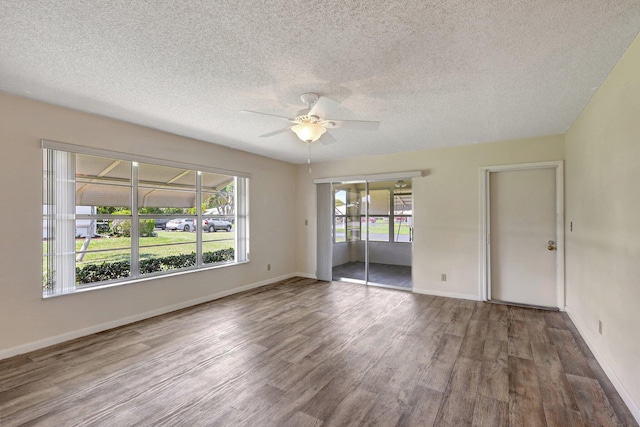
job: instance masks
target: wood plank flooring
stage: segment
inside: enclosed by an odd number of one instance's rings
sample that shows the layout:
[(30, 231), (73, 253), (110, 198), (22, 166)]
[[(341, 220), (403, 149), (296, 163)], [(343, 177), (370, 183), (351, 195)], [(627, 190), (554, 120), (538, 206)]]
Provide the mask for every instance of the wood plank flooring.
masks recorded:
[(638, 426), (564, 313), (421, 295), (354, 284), (297, 278), (8, 359), (0, 362), (0, 426), (151, 426), (493, 426)]

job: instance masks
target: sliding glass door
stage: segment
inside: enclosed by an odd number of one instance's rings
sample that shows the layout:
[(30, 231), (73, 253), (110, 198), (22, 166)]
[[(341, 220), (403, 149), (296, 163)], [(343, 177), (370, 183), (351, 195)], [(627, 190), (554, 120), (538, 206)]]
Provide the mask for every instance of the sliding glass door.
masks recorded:
[(412, 193), (410, 180), (397, 180), (395, 181), (361, 181), (345, 183), (333, 183), (331, 188), (333, 209), (332, 276), (333, 280), (350, 281), (372, 285), (408, 289), (412, 289), (411, 272), (411, 262), (413, 231)]
[(333, 274), (334, 279), (338, 278), (366, 284), (367, 279), (366, 256), (366, 243), (363, 239), (363, 230), (361, 222), (361, 213), (364, 208), (366, 212), (366, 198), (361, 198), (362, 188), (366, 189), (366, 182), (361, 183), (337, 184), (332, 185), (333, 201)]

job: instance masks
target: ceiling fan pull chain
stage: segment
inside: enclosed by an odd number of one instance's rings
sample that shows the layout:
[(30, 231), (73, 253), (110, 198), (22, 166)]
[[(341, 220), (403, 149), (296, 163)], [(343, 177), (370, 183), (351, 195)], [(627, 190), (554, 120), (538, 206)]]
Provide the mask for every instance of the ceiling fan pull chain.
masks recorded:
[[(311, 163), (310, 159), (311, 153), (311, 142), (309, 142), (307, 143), (308, 149), (308, 155), (307, 164), (310, 165)], [(309, 165), (309, 173), (311, 173), (311, 168)]]

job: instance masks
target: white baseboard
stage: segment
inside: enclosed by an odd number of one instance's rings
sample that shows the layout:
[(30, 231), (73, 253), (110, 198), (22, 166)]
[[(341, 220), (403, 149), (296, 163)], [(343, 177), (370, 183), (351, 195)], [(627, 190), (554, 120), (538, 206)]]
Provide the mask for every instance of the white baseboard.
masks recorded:
[(194, 299), (127, 317), (58, 335), (6, 349), (0, 351), (0, 360), (26, 353), (60, 343), (125, 325), (200, 304), (259, 287), (267, 285), (294, 277), (300, 276), (305, 277), (302, 273), (292, 273), (223, 291), (210, 295)]
[(311, 279), (316, 279), (317, 281), (317, 276), (314, 274), (309, 273), (297, 272), (298, 273), (294, 273), (291, 277), (301, 277)]
[(413, 288), (413, 292), (415, 293), (428, 295), (445, 297), (470, 300), (479, 301), (481, 300), (478, 295), (449, 292), (445, 292), (436, 290), (427, 289)]
[(640, 425), (640, 408), (636, 402), (634, 401), (607, 362), (598, 351), (593, 339), (577, 316), (573, 315), (569, 307), (565, 307), (565, 311), (576, 327), (589, 348), (604, 371), (607, 376), (614, 386), (636, 420)]

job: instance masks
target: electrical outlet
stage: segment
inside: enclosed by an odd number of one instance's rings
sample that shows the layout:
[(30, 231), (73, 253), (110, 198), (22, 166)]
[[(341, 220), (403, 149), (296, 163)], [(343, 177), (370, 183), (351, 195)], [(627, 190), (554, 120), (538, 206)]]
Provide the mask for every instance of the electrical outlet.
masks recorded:
[(603, 325), (601, 320), (599, 320), (599, 332), (602, 336), (603, 330)]
[(271, 269), (271, 264), (268, 264), (267, 267), (267, 271), (270, 271)]
[(441, 281), (447, 281), (447, 276), (444, 272), (442, 275), (441, 273)]

